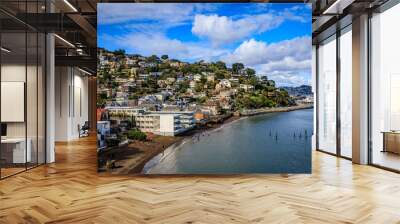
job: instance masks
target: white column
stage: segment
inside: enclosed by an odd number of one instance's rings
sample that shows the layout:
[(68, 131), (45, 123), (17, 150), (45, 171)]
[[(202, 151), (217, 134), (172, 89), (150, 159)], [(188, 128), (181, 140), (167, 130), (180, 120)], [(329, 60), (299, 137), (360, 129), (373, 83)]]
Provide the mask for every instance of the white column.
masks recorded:
[(50, 163), (55, 162), (55, 147), (54, 143), (55, 129), (55, 43), (53, 34), (47, 34), (46, 39), (46, 45), (47, 50), (46, 55), (46, 61), (47, 65), (46, 72), (46, 98), (47, 96), (46, 103), (46, 116), (47, 114), (46, 120), (47, 124), (46, 129), (46, 146), (47, 144), (46, 153), (46, 163)]
[(354, 19), (353, 18), (352, 31), (352, 71), (353, 75), (352, 84), (352, 93), (353, 97), (352, 102), (352, 159), (354, 163), (361, 164), (368, 164), (368, 15), (362, 15)]
[(70, 67), (65, 67), (57, 66), (55, 69), (55, 102), (55, 141), (69, 141), (70, 139), (69, 132), (70, 134), (71, 116), (71, 109), (70, 104), (72, 99), (71, 96), (71, 86), (72, 80), (71, 82), (72, 76), (71, 78), (72, 73)]
[(316, 99), (317, 101), (316, 94), (316, 84), (317, 86), (316, 79), (316, 62), (317, 64), (316, 57), (316, 50), (317, 50), (315, 45), (313, 45), (312, 48), (312, 89), (314, 96), (314, 109), (313, 115), (314, 113), (313, 120), (313, 127), (312, 144), (312, 150), (316, 150), (316, 117), (317, 113), (316, 106)]

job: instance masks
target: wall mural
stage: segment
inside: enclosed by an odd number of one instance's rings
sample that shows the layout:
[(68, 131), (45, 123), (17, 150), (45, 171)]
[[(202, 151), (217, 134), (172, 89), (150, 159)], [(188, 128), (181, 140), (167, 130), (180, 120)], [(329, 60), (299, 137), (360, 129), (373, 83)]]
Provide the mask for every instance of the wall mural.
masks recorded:
[(117, 174), (217, 174), (256, 173), (311, 173), (311, 144), (313, 133), (313, 94), (311, 88), (311, 8), (310, 4), (260, 3), (179, 3), (175, 4), (145, 3), (99, 3), (98, 8), (98, 90), (97, 95), (98, 171)]

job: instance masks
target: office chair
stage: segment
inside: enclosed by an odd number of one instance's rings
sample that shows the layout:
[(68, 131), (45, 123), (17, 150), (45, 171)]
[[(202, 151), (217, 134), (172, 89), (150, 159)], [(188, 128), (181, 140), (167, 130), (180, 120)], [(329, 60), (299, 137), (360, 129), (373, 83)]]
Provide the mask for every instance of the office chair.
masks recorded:
[(79, 127), (81, 125), (78, 125), (79, 132), (79, 138), (81, 137), (85, 137), (89, 136), (89, 130), (90, 128), (89, 121), (85, 121), (84, 125), (81, 127)]

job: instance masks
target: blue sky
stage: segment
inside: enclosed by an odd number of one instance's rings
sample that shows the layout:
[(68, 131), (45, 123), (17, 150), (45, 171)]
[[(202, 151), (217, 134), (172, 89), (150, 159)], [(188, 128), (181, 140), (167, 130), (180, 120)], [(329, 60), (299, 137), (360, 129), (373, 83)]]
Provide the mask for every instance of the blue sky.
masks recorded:
[(236, 62), (240, 62), (256, 70), (258, 75), (267, 75), (270, 79), (274, 79), (280, 86), (288, 85), (293, 86), (304, 84), (310, 84), (311, 74), (311, 10), (309, 4), (265, 3), (233, 3), (229, 4), (203, 3), (161, 3), (99, 3), (98, 8), (98, 46), (109, 50), (124, 49), (129, 53), (147, 56), (155, 54), (159, 56), (166, 53), (169, 57), (192, 63), (199, 60), (212, 61), (223, 60), (229, 65)]

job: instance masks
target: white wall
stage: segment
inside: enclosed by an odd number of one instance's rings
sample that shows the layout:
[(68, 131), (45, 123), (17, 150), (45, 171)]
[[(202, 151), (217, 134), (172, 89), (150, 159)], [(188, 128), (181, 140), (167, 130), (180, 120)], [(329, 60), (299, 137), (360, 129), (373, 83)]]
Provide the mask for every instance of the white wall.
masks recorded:
[(174, 115), (161, 114), (160, 117), (160, 133), (174, 133)]
[(341, 155), (351, 158), (352, 156), (352, 31), (350, 30), (344, 33), (340, 36), (340, 122), (341, 122), (340, 126), (341, 130), (340, 134), (341, 144)]
[[(1, 81), (12, 81), (25, 82), (25, 75), (26, 73), (25, 68), (26, 70), (25, 64), (21, 65), (17, 64), (3, 64), (1, 67)], [(11, 123), (7, 123), (7, 137), (25, 137), (25, 122), (9, 122)], [(1, 110), (7, 110), (7, 108), (1, 108)]]
[[(73, 83), (75, 87), (74, 90), (74, 107), (75, 113), (72, 122), (72, 127), (77, 127), (78, 124), (82, 126), (85, 122), (89, 120), (88, 113), (88, 78), (83, 76), (82, 75), (84, 74), (75, 69), (74, 83)], [(78, 130), (77, 128), (73, 128), (72, 132), (74, 137), (79, 135)], [(80, 72), (78, 73), (80, 74), (76, 75), (76, 71)]]
[(319, 149), (332, 153), (336, 153), (336, 81), (336, 44), (335, 35), (328, 40), (324, 43), (319, 46), (318, 51), (318, 86), (319, 90), (318, 107), (318, 119), (319, 117), (318, 128), (319, 131), (318, 136), (318, 144)]
[(78, 125), (83, 125), (85, 121), (88, 121), (88, 78), (81, 72), (78, 69), (70, 67), (56, 67), (56, 80), (55, 84), (56, 88), (55, 95), (55, 141), (68, 141), (79, 138)]
[[(18, 91), (21, 95), (22, 105), (16, 108), (2, 106), (2, 114), (7, 113), (20, 113), (19, 117), (23, 117), (20, 122), (6, 122), (7, 126), (7, 138), (24, 138), (25, 134), (29, 140), (32, 153), (32, 161), (35, 162), (38, 157), (40, 163), (44, 163), (44, 150), (45, 145), (44, 138), (45, 133), (44, 128), (45, 123), (43, 109), (44, 111), (44, 90), (43, 88), (44, 84), (43, 79), (44, 75), (40, 66), (25, 65), (25, 63), (2, 63), (1, 70), (2, 82), (18, 82), (26, 84), (26, 106), (25, 108), (24, 91), (23, 87)], [(9, 97), (7, 94), (18, 94), (16, 93), (11, 93), (3, 92), (6, 90), (2, 88), (2, 98)], [(24, 118), (25, 110), (27, 117), (26, 121)]]
[(316, 150), (316, 117), (317, 113), (316, 104), (317, 97), (316, 96), (316, 89), (317, 85), (316, 81), (316, 63), (317, 65), (316, 58), (316, 54), (317, 54), (315, 45), (313, 45), (312, 48), (312, 89), (314, 96), (314, 104), (313, 111), (314, 109), (313, 116), (313, 127), (312, 144), (312, 150)]
[(55, 114), (54, 112), (55, 118), (55, 141), (65, 141), (68, 139), (69, 127), (68, 123), (69, 111), (69, 103), (68, 105), (69, 97), (69, 92), (68, 87), (69, 89), (70, 78), (68, 74), (69, 69), (66, 67), (56, 67), (55, 70)]

